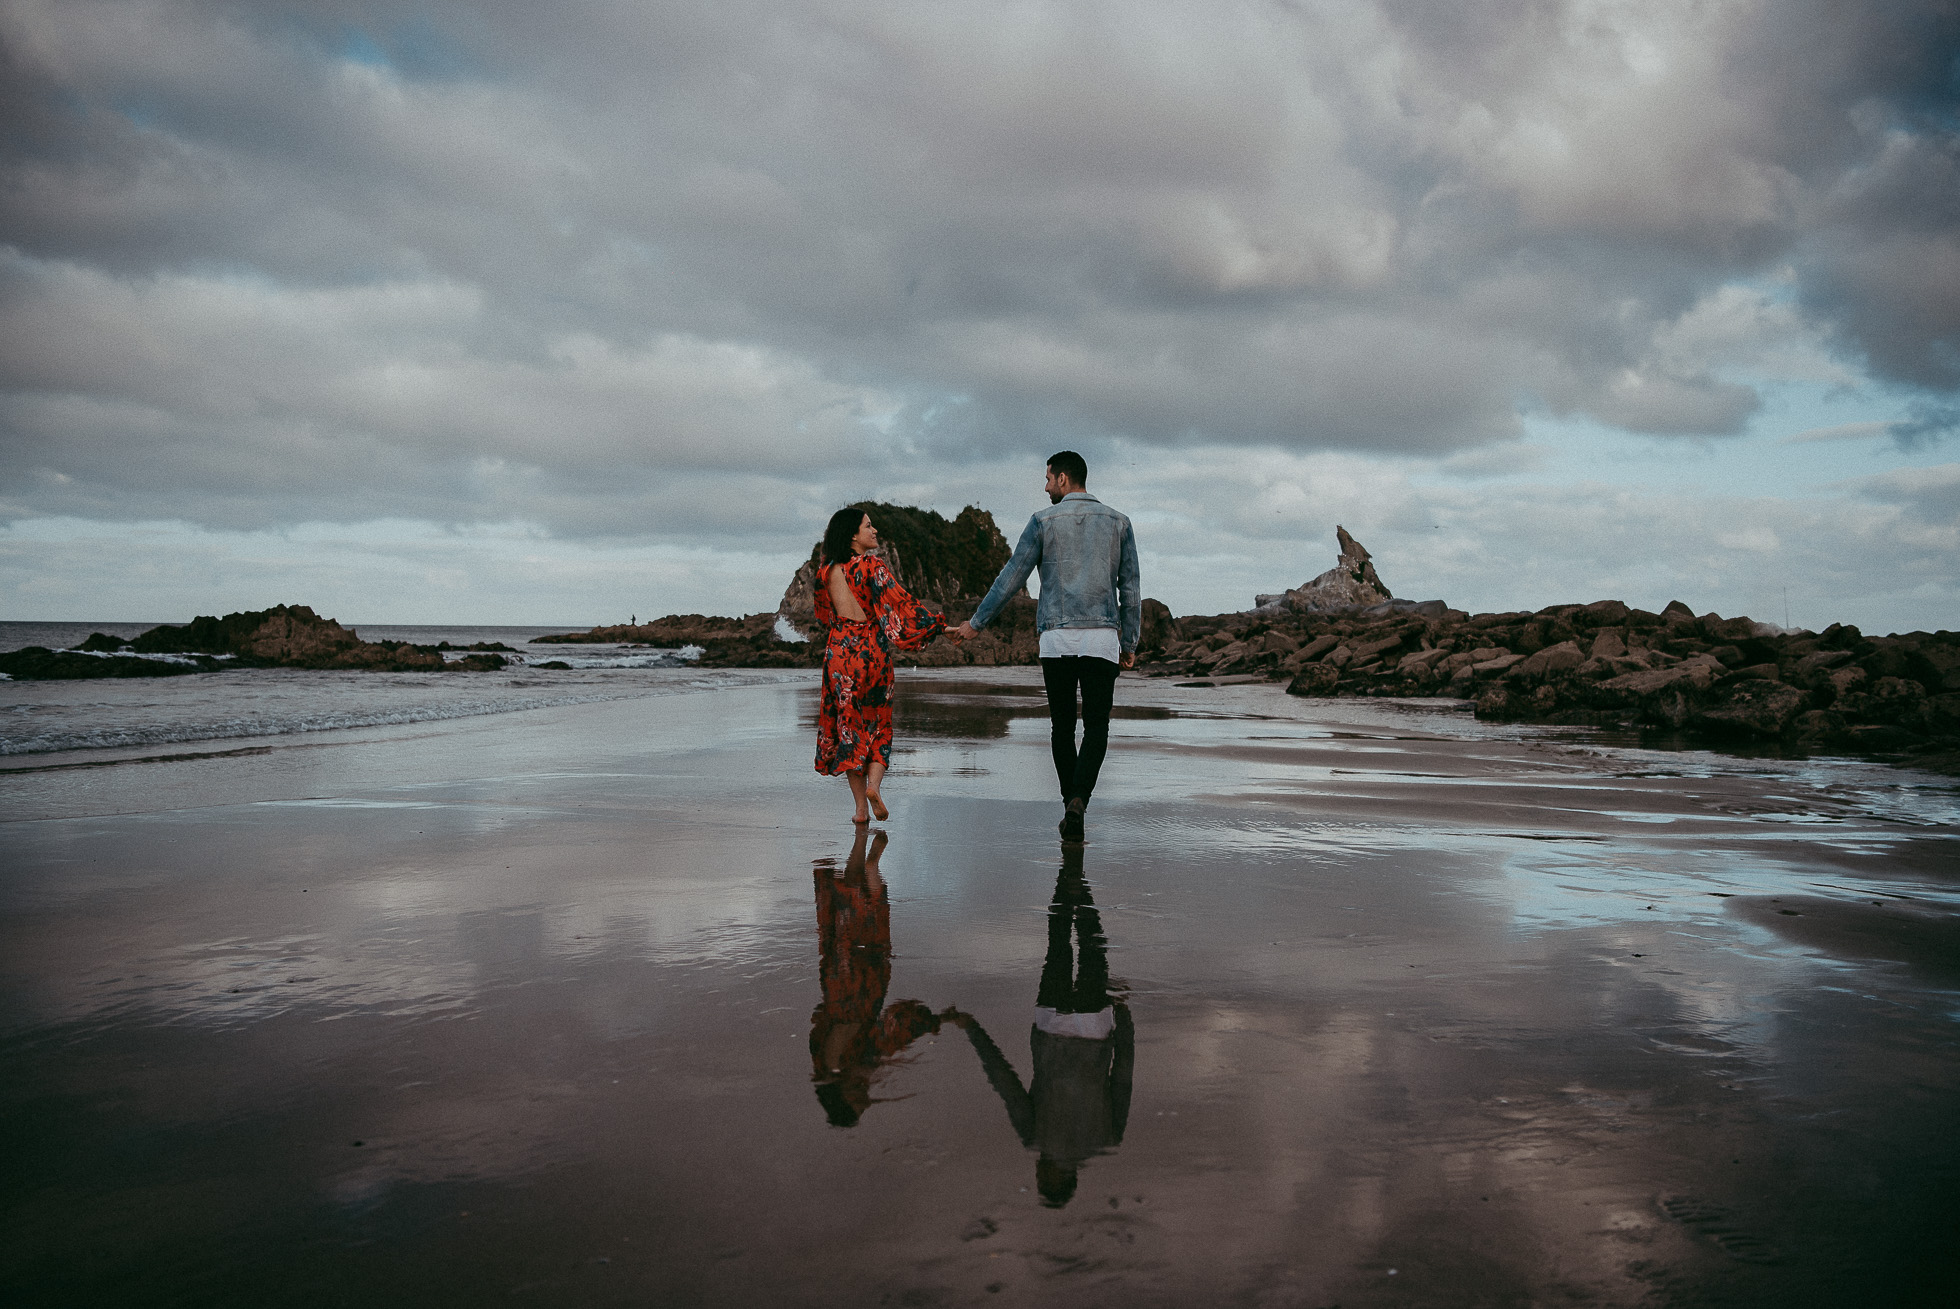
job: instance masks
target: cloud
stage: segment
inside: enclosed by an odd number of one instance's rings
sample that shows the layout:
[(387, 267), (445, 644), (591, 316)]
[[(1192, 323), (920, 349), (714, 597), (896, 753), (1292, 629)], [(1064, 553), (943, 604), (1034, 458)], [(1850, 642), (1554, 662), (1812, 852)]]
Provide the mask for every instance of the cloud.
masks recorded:
[(1930, 467), (1903, 469), (1859, 480), (1852, 484), (1854, 489), (1871, 499), (1901, 506), (1910, 518), (1931, 526), (1947, 529), (1947, 539), (1953, 548), (1960, 549), (1960, 462)]
[(1782, 444), (1876, 440), (1890, 436), (1896, 424), (1890, 421), (1865, 421), (1806, 430), (1781, 439)]
[[(900, 6), (857, 0), (734, 0), (706, 7), (603, 0), (547, 10), (521, 0), (312, 0), (15, 0), (0, 11), (0, 441), (5, 512), (262, 529), (298, 522), (525, 523), (581, 539), (791, 541), (852, 487), (910, 485), (958, 504), (1061, 445), (1184, 468), (1193, 454), (1432, 462), (1457, 475), (1519, 474), (1525, 414), (1693, 440), (1740, 437), (1784, 385), (1892, 386), (1906, 408), (1894, 441), (1926, 443), (1950, 428), (1960, 377), (1952, 69), (1960, 22), (1950, 4), (1467, 2), (1233, 0), (1199, 9), (1165, 0)], [(1255, 532), (1234, 509), (1213, 530)]]

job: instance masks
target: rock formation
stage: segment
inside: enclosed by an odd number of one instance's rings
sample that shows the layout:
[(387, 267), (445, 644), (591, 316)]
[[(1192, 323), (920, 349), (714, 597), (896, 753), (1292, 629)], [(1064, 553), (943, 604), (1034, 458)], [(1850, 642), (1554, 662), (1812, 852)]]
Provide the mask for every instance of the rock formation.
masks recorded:
[[(968, 615), (984, 596), (1012, 551), (990, 512), (969, 505), (950, 521), (934, 511), (874, 502), (861, 502), (850, 507), (869, 513), (880, 537), (879, 552), (909, 593), (937, 609)], [(792, 578), (776, 614), (798, 633), (808, 636), (814, 627), (815, 584), (822, 553), (820, 540)]]
[(1335, 531), (1341, 550), (1336, 566), (1298, 587), (1278, 595), (1258, 595), (1254, 601), (1260, 609), (1284, 609), (1307, 614), (1335, 613), (1367, 608), (1389, 601), (1393, 598), (1376, 573), (1369, 552), (1338, 524)]
[(1711, 744), (1736, 741), (1777, 742), (1789, 748), (1874, 754), (1948, 772), (1960, 771), (1960, 633), (1937, 632), (1866, 638), (1854, 627), (1834, 625), (1821, 633), (1789, 632), (1743, 617), (1697, 616), (1677, 601), (1656, 615), (1609, 600), (1523, 612), (1471, 615), (1455, 609), (1433, 614), (1372, 609), (1331, 616), (1276, 609), (1177, 621), (1145, 670), (1159, 676), (1253, 676), (1287, 680), (1290, 693), (1309, 696), (1438, 696), (1471, 701), (1478, 719), (1643, 728), (1681, 734)]
[[(481, 671), (502, 668), (507, 662), (496, 653), (473, 653), (458, 662), (446, 661), (439, 649), (391, 641), (366, 642), (331, 619), (323, 619), (307, 606), (280, 605), (268, 610), (196, 617), (190, 624), (158, 626), (128, 641), (96, 632), (79, 648), (87, 654), (33, 647), (0, 656), (0, 671), (17, 678), (36, 679), (175, 675), (231, 667), (292, 667), (318, 669)], [(140, 654), (171, 654), (185, 657), (175, 662), (136, 658)]]

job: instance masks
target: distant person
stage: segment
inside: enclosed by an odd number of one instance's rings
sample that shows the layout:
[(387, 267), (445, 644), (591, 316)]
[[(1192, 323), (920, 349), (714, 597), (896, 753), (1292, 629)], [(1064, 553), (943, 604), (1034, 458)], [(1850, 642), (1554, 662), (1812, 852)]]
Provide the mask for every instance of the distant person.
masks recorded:
[(815, 603), (816, 623), (830, 629), (824, 655), (815, 768), (820, 774), (846, 776), (855, 800), (854, 823), (888, 819), (889, 813), (881, 795), (881, 783), (889, 763), (892, 739), (891, 688), (895, 681), (891, 652), (918, 649), (946, 630), (945, 618), (919, 605), (899, 583), (884, 560), (873, 553), (879, 538), (868, 514), (849, 507), (832, 515), (824, 536)]
[(1129, 1114), (1134, 1063), (1134, 1026), (1126, 1004), (1111, 996), (1106, 941), (1082, 868), (1082, 846), (1066, 845), (1048, 917), (1048, 942), (1030, 1035), (1033, 1072), (1025, 1089), (1012, 1064), (974, 1017), (951, 1007), (939, 1015), (966, 1032), (1023, 1145), (1038, 1151), (1035, 1180), (1044, 1205), (1057, 1208), (1066, 1205), (1076, 1190), (1079, 1169), (1087, 1159), (1121, 1145)]
[(817, 1096), (832, 1126), (852, 1127), (873, 1102), (872, 1085), (885, 1063), (922, 1035), (939, 1031), (942, 1021), (917, 999), (883, 1003), (891, 979), (891, 932), (889, 900), (878, 866), (888, 838), (881, 830), (867, 843), (869, 828), (860, 826), (844, 869), (836, 868), (834, 860), (819, 860), (813, 871), (819, 935), (821, 1002), (813, 1012), (809, 1044)]
[[(1086, 492), (1087, 462), (1077, 452), (1061, 451), (1047, 460), (1045, 489), (1052, 505), (1033, 514), (1012, 556), (971, 618), (952, 633), (966, 640), (988, 625), (1038, 566), (1041, 575), (1036, 622), (1040, 637), (1039, 653), (1051, 718), (1051, 748), (1065, 810), (1059, 826), (1063, 840), (1083, 840), (1085, 812), (1106, 753), (1114, 687), (1119, 668), (1133, 667), (1141, 626), (1141, 600), (1136, 546), (1130, 520)], [(1078, 688), (1083, 734), (1079, 751), (1075, 735)]]

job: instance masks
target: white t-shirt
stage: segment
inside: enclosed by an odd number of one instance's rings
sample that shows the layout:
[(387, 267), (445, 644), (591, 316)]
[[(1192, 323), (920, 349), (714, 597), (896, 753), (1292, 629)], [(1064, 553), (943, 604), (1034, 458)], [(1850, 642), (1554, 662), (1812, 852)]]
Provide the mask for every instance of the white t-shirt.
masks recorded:
[(1097, 1040), (1106, 1039), (1115, 1029), (1115, 1017), (1113, 1008), (1105, 1008), (1094, 1013), (1060, 1013), (1051, 1007), (1037, 1006), (1035, 1010), (1034, 1027), (1051, 1035), (1075, 1037)]
[(1053, 628), (1041, 633), (1039, 651), (1040, 658), (1093, 657), (1120, 664), (1121, 660), (1120, 638), (1115, 628)]

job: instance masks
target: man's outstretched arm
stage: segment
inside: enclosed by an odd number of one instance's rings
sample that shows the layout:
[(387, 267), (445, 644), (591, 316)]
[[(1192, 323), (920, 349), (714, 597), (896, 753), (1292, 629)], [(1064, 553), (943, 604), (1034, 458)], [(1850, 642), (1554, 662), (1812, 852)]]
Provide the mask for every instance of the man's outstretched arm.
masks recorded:
[(997, 576), (992, 586), (970, 619), (954, 631), (963, 639), (968, 639), (990, 623), (1007, 601), (1023, 587), (1041, 560), (1041, 544), (1039, 523), (1036, 517), (1031, 516), (1010, 559)]

